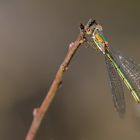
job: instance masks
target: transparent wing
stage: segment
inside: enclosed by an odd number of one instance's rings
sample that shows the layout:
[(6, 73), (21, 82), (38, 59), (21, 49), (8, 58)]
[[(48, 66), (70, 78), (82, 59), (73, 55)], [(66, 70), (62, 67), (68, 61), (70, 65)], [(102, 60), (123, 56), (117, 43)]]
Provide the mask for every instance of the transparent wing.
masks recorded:
[(107, 67), (108, 74), (109, 76), (111, 89), (113, 98), (114, 105), (118, 113), (121, 115), (125, 113), (125, 102), (123, 89), (122, 85), (121, 80), (118, 73), (117, 72), (115, 68), (111, 63), (111, 62), (107, 57), (106, 55), (105, 60)]
[(111, 49), (110, 53), (111, 53), (116, 63), (119, 67), (120, 69), (123, 73), (126, 78), (129, 82), (133, 88), (133, 89), (136, 93), (139, 99), (140, 99), (140, 66), (136, 64), (133, 60), (123, 55), (121, 52), (117, 51)]

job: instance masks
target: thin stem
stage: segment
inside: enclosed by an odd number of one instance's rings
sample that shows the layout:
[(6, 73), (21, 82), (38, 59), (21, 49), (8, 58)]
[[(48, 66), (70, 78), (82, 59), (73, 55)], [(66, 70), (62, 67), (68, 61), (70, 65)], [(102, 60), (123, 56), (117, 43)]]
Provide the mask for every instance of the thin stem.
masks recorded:
[(26, 140), (32, 140), (34, 139), (37, 132), (44, 117), (44, 116), (48, 109), (54, 97), (55, 96), (58, 89), (62, 82), (62, 78), (64, 74), (64, 73), (68, 68), (68, 66), (73, 56), (81, 44), (85, 41), (84, 34), (82, 31), (81, 33), (78, 37), (75, 42), (72, 42), (69, 46), (69, 48), (64, 60), (60, 66), (53, 81), (51, 86), (47, 94), (40, 107), (35, 109), (34, 108), (33, 115), (33, 120), (29, 130), (25, 139)]

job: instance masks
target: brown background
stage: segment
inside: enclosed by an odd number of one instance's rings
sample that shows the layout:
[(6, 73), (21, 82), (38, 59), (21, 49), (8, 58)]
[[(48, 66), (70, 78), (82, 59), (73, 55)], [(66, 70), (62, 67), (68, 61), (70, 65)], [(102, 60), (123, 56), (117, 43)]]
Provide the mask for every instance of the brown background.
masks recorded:
[[(140, 2), (136, 0), (64, 0), (55, 1), (51, 0), (1, 0), (0, 3), (0, 140), (20, 140), (24, 139), (32, 119), (32, 112), (33, 108), (39, 106), (45, 95), (53, 79), (58, 67), (63, 59), (67, 50), (69, 43), (75, 39), (79, 32), (78, 27), (81, 22), (85, 22), (91, 17), (95, 18), (104, 27), (104, 31), (109, 41), (111, 46), (125, 52), (126, 55), (130, 56), (138, 63), (140, 63), (140, 46), (139, 42), (140, 38)], [(102, 54), (92, 49), (86, 49), (84, 45), (79, 50), (73, 60), (69, 68), (69, 71), (65, 74), (62, 87), (55, 98), (45, 118), (37, 135), (36, 140), (121, 140), (125, 140), (140, 139), (140, 107), (136, 104), (126, 88), (125, 88), (125, 94), (127, 107), (127, 111), (124, 118), (120, 119), (114, 108), (110, 91), (107, 74), (104, 62), (104, 58)]]

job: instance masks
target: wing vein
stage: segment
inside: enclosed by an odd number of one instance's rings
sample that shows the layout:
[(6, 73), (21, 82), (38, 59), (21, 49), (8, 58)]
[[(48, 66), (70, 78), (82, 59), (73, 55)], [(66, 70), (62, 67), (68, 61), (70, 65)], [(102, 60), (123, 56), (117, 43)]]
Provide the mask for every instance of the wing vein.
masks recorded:
[(113, 65), (112, 63), (107, 56), (105, 56), (105, 60), (106, 64), (109, 77), (110, 81), (111, 90), (113, 99), (114, 105), (117, 111), (120, 115), (125, 113), (125, 102), (123, 89), (122, 85), (121, 80), (117, 71)]

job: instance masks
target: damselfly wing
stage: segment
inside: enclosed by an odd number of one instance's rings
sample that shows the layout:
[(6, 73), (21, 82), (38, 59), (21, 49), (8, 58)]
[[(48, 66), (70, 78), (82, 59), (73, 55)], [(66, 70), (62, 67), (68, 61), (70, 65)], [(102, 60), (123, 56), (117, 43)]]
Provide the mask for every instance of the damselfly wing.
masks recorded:
[(134, 98), (137, 102), (140, 102), (140, 66), (136, 64), (133, 60), (127, 57), (122, 53), (113, 49), (110, 49), (110, 52), (115, 62), (118, 67), (119, 71), (118, 72), (122, 78), (124, 82), (130, 91)]
[(105, 56), (105, 61), (107, 68), (109, 78), (111, 89), (113, 99), (114, 105), (118, 113), (121, 115), (125, 113), (125, 104), (124, 93), (123, 88), (120, 77), (116, 69), (107, 56)]

